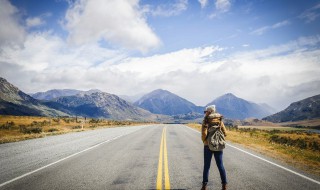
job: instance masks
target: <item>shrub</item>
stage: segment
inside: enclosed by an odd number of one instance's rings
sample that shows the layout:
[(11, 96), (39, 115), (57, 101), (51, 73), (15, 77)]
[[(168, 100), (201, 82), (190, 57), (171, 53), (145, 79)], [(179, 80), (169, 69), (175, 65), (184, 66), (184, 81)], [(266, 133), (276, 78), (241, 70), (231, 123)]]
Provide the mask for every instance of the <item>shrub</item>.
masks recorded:
[(48, 132), (51, 132), (60, 131), (56, 128), (52, 128), (48, 129)]
[(269, 130), (269, 134), (273, 135), (274, 134), (282, 132), (279, 130), (274, 129), (270, 131)]
[(50, 125), (50, 122), (46, 120), (44, 120), (41, 122), (33, 121), (30, 125), (30, 126), (37, 127), (41, 127), (45, 126)]
[(66, 118), (61, 119), (66, 123), (70, 123), (70, 120)]
[(8, 130), (12, 129), (15, 125), (13, 121), (9, 122), (4, 123), (6, 124), (0, 125), (0, 129), (4, 129)]
[(300, 138), (296, 139), (294, 144), (296, 144), (296, 146), (302, 149), (306, 149), (307, 147), (307, 141), (306, 143), (305, 139), (301, 139)]
[(100, 123), (104, 120), (97, 119), (93, 119), (93, 118), (89, 120), (89, 123)]
[(309, 144), (309, 145), (311, 149), (316, 151), (320, 151), (320, 144), (318, 142), (314, 141)]
[(72, 129), (82, 129), (82, 126), (78, 125), (79, 126), (73, 126)]
[(24, 125), (20, 125), (20, 132), (26, 134), (37, 133), (41, 133), (42, 131), (42, 127), (27, 127)]
[(52, 121), (55, 122), (59, 123), (60, 122), (60, 118), (53, 118)]
[[(289, 137), (281, 137), (277, 135), (273, 135), (269, 138), (269, 142), (277, 143), (280, 144), (288, 146), (293, 146), (302, 149), (306, 149), (308, 148), (308, 144), (305, 139), (300, 139), (302, 138), (295, 139), (295, 140)], [(310, 144), (309, 142), (309, 147), (311, 148)], [(318, 145), (314, 145), (316, 149), (316, 147)]]

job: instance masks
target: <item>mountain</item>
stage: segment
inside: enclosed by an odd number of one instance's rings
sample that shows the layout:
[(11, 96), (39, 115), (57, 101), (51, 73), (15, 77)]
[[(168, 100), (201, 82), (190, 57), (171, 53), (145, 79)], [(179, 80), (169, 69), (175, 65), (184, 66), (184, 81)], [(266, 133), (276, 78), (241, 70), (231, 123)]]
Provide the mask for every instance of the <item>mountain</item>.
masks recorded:
[(61, 97), (66, 96), (72, 96), (81, 93), (86, 94), (90, 94), (96, 92), (102, 92), (99, 90), (95, 89), (87, 91), (84, 91), (72, 89), (54, 89), (44, 92), (38, 92), (30, 95), (34, 98), (40, 100), (50, 100)]
[(270, 116), (263, 118), (263, 120), (265, 120), (273, 122), (279, 122), (296, 121), (310, 119), (320, 118), (320, 95), (316, 95), (293, 103), (289, 105), (286, 109)]
[(192, 103), (166, 90), (159, 89), (151, 92), (145, 95), (133, 104), (147, 110), (149, 110), (151, 113), (169, 115), (173, 115), (184, 114), (192, 112), (202, 112), (203, 108)]
[(115, 95), (103, 92), (97, 92), (89, 94), (82, 93), (72, 96), (66, 96), (54, 99), (54, 100), (46, 102), (46, 105), (70, 114), (89, 117), (100, 118), (98, 117), (119, 120), (155, 120), (156, 116), (147, 111), (137, 107)]
[(60, 111), (50, 108), (43, 104), (39, 101), (35, 99), (23, 92), (13, 85), (9, 83), (6, 79), (0, 77), (0, 114), (7, 115), (14, 115), (47, 116), (66, 116), (68, 115)]
[(232, 119), (243, 119), (252, 117), (259, 118), (259, 119), (266, 116), (271, 114), (269, 106), (268, 107), (259, 105), (237, 97), (230, 93), (228, 93), (224, 95), (217, 98), (207, 105), (212, 105), (212, 104), (216, 105), (217, 111), (223, 115), (227, 118)]

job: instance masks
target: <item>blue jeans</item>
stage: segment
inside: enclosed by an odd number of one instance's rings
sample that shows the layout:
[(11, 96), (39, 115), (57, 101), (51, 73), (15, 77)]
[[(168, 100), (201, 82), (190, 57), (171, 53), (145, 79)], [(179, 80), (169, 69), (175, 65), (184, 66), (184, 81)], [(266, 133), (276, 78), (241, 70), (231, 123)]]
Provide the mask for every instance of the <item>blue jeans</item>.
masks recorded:
[(227, 184), (226, 173), (224, 167), (222, 158), (223, 154), (223, 151), (211, 151), (208, 146), (204, 146), (204, 161), (203, 178), (203, 183), (207, 183), (208, 181), (209, 171), (211, 163), (212, 155), (214, 155), (215, 161), (217, 166), (219, 170), (221, 181), (222, 184)]

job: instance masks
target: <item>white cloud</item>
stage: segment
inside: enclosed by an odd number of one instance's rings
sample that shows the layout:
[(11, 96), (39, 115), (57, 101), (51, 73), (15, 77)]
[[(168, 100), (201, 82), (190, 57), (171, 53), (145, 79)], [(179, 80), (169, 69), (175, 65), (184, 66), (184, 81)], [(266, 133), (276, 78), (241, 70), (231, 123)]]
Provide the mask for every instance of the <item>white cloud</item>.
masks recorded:
[(271, 26), (272, 29), (274, 29), (282, 27), (290, 24), (291, 23), (287, 20), (285, 20), (280, 22), (279, 22)]
[(161, 16), (166, 17), (175, 16), (181, 14), (183, 11), (187, 10), (188, 4), (188, 0), (175, 0), (172, 4), (172, 2), (165, 4), (161, 4), (157, 6), (152, 6), (148, 5), (144, 6), (145, 10), (144, 9), (144, 13), (150, 14), (153, 16)]
[(224, 53), (224, 48), (211, 46), (188, 49), (184, 49), (174, 52), (146, 57), (128, 57), (123, 53), (102, 48), (95, 44), (83, 46), (69, 46), (59, 37), (49, 32), (28, 34), (23, 47), (19, 48), (7, 47), (2, 49), (0, 56), (0, 74), (18, 87), (27, 92), (43, 91), (55, 88), (63, 88), (88, 89), (97, 88), (110, 93), (130, 95), (140, 93), (145, 93), (158, 88), (167, 89), (199, 105), (204, 105), (221, 95), (228, 92), (234, 93), (238, 96), (258, 103), (265, 102), (279, 109), (283, 108), (292, 102), (316, 94), (320, 94), (320, 88), (314, 88), (320, 86), (319, 75), (320, 75), (319, 60), (320, 49), (311, 48), (320, 45), (320, 36), (316, 36), (300, 38), (289, 43), (260, 50), (239, 52), (222, 59), (220, 55)]
[(69, 32), (69, 41), (77, 45), (88, 44), (102, 40), (102, 39), (115, 45), (119, 45), (128, 49), (135, 49), (144, 52), (157, 47), (161, 44), (160, 40), (148, 25), (139, 7), (139, 0), (111, 0), (107, 1), (103, 0), (79, 0), (72, 4), (70, 8), (67, 11), (65, 18), (65, 27)]
[(164, 74), (170, 72), (176, 71), (187, 72), (191, 72), (198, 69), (199, 64), (210, 58), (215, 52), (222, 51), (222, 49), (218, 47), (209, 46), (209, 47), (189, 49), (183, 49), (179, 51), (169, 53), (161, 55), (155, 55), (150, 57), (142, 58), (131, 58), (124, 61), (122, 63), (115, 66), (118, 70), (125, 72), (133, 72), (137, 74), (137, 76), (144, 78), (149, 78), (160, 77)]
[(23, 27), (19, 24), (18, 11), (13, 5), (11, 5), (9, 1), (5, 0), (1, 0), (0, 3), (0, 18), (1, 22), (0, 33), (0, 46), (4, 44), (14, 44), (18, 43), (19, 44), (23, 43), (25, 35), (25, 31)]
[(310, 23), (317, 19), (320, 15), (320, 11), (319, 13), (320, 7), (320, 3), (317, 4), (311, 8), (306, 10), (298, 16), (300, 17), (298, 18), (305, 20), (306, 23)]
[(43, 25), (46, 23), (41, 17), (31, 17), (26, 19), (26, 23), (27, 27), (33, 27)]
[(208, 0), (198, 0), (201, 5), (201, 8), (203, 8), (207, 6), (208, 2)]
[(47, 24), (46, 23), (45, 19), (48, 17), (51, 17), (52, 15), (52, 13), (48, 12), (44, 13), (39, 16), (35, 17), (30, 17), (26, 19), (26, 25), (28, 28), (35, 27), (43, 25)]
[(275, 29), (286, 26), (290, 24), (290, 21), (286, 20), (279, 22), (274, 24), (270, 26), (265, 26), (257, 29), (251, 32), (250, 34), (259, 35), (261, 35), (268, 31), (272, 29)]
[(209, 17), (211, 19), (218, 17), (222, 14), (228, 12), (230, 9), (232, 4), (231, 4), (230, 0), (215, 0), (215, 5), (216, 11), (212, 13)]
[(224, 13), (222, 12), (226, 12), (230, 9), (231, 5), (230, 0), (216, 0), (215, 5), (215, 6), (218, 11)]

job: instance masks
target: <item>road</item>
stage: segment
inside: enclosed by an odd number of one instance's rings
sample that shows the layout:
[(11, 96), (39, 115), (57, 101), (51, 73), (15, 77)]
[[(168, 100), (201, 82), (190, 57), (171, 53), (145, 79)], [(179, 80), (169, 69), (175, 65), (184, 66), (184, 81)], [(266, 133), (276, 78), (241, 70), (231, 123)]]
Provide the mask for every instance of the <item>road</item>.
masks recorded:
[[(0, 145), (0, 163), (1, 167), (0, 176), (0, 189), (22, 189), (26, 190), (51, 189), (150, 189), (200, 189), (202, 179), (203, 155), (203, 146), (200, 140), (200, 134), (183, 125), (153, 125), (151, 126), (125, 127), (106, 129), (101, 129), (85, 132), (68, 134), (5, 144)], [(310, 179), (299, 171), (281, 163), (277, 166), (278, 162), (269, 158), (230, 143), (224, 151), (224, 162), (227, 173), (229, 189), (242, 190), (258, 189), (283, 190), (320, 189), (319, 178), (312, 175)], [(218, 171), (213, 160), (209, 181), (209, 189), (221, 189)]]

